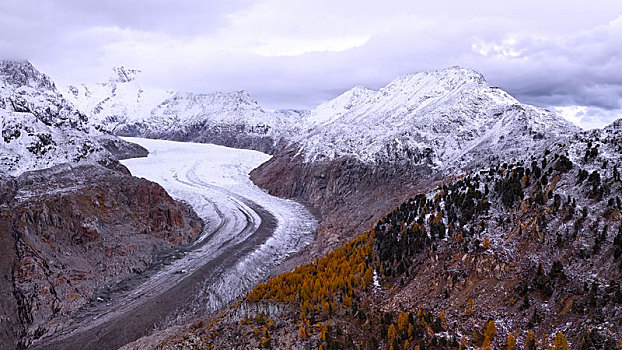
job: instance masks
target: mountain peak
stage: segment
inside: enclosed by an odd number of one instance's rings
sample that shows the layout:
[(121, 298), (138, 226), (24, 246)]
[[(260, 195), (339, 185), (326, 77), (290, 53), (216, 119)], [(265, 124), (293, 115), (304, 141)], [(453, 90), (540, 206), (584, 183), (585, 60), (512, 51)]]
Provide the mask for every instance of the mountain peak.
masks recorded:
[(614, 130), (622, 129), (622, 117), (617, 119), (607, 126), (606, 125), (605, 129)]
[(135, 80), (137, 76), (141, 73), (141, 70), (133, 69), (129, 69), (123, 66), (118, 66), (120, 67), (113, 67), (113, 70), (115, 74), (110, 80), (112, 81), (110, 82), (115, 82), (126, 83)]
[(52, 80), (44, 74), (40, 72), (27, 60), (0, 60), (0, 82), (16, 87), (27, 86), (46, 90), (55, 89), (55, 86)]
[(395, 85), (410, 85), (415, 86), (432, 84), (438, 86), (445, 86), (451, 89), (467, 84), (486, 85), (487, 82), (483, 75), (475, 70), (458, 66), (453, 66), (443, 69), (431, 71), (426, 71), (407, 74), (399, 77), (390, 83), (388, 86)]
[(235, 97), (239, 99), (241, 101), (255, 102), (248, 91), (246, 90), (237, 90), (232, 92), (231, 91), (230, 95)]

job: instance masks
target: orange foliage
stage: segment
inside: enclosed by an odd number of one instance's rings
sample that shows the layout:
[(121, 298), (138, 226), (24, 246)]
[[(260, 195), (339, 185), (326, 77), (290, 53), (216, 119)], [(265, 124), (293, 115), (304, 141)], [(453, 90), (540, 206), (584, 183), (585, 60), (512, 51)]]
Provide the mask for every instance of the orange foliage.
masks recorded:
[(484, 237), (483, 242), (482, 244), (484, 249), (488, 249), (489, 248), (491, 244), (489, 239), (488, 237)]
[(285, 273), (258, 285), (252, 291), (247, 294), (247, 300), (254, 302), (262, 300), (270, 300), (283, 303), (293, 303), (298, 304), (302, 313), (313, 309), (326, 313), (335, 312), (336, 307), (335, 300), (343, 300), (341, 307), (349, 307), (352, 302), (352, 297), (356, 290), (365, 289), (373, 280), (372, 253), (372, 246), (373, 234), (366, 233), (325, 256), (317, 259), (312, 263), (296, 267), (294, 271)]

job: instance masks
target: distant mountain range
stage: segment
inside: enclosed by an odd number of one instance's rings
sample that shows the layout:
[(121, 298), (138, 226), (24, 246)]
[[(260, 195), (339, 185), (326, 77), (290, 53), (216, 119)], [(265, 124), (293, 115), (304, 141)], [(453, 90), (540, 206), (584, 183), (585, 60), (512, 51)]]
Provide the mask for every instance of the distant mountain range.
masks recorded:
[(509, 157), (521, 157), (547, 145), (554, 139), (573, 135), (581, 130), (548, 110), (522, 104), (501, 89), (489, 86), (482, 75), (474, 71), (458, 67), (401, 76), (377, 91), (358, 86), (309, 111), (265, 111), (246, 91), (220, 92), (209, 94), (152, 90), (141, 87), (140, 71), (120, 67), (114, 69), (114, 76), (104, 83), (68, 87), (62, 96), (50, 78), (39, 72), (28, 62), (0, 61), (0, 107), (3, 112), (2, 127), (3, 154), (0, 160), (10, 172), (57, 164), (62, 159), (106, 158), (105, 149), (93, 139), (108, 134), (213, 143), (235, 147), (250, 148), (272, 153), (296, 150), (295, 155), (304, 157), (304, 163), (333, 160), (342, 157), (349, 157), (366, 164), (398, 164), (402, 167), (426, 167), (437, 170), (445, 169), (464, 170)]
[(65, 96), (87, 115), (92, 125), (98, 129), (122, 136), (132, 136), (219, 144), (232, 147), (256, 149), (268, 153), (273, 153), (279, 140), (290, 137), (298, 131), (297, 124), (300, 115), (294, 110), (271, 112), (262, 109), (258, 104), (246, 91), (220, 92), (209, 94), (152, 90), (143, 88), (139, 71), (119, 67), (114, 69), (114, 75), (107, 82), (67, 87)]

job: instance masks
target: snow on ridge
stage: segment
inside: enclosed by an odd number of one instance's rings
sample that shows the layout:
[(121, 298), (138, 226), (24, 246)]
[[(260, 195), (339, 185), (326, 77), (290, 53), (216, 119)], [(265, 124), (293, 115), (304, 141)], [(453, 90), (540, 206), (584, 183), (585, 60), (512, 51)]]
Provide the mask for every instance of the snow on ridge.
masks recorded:
[(187, 92), (157, 92), (141, 88), (139, 75), (133, 73), (131, 79), (69, 89), (70, 94), (98, 127), (123, 135), (208, 141), (214, 138), (229, 137), (235, 139), (241, 136), (272, 139), (275, 144), (282, 139), (295, 146), (307, 161), (329, 160), (343, 156), (353, 157), (367, 163), (389, 162), (445, 168), (456, 165), (460, 167), (473, 162), (479, 157), (490, 158), (517, 154), (520, 147), (528, 149), (544, 143), (552, 137), (564, 137), (579, 130), (548, 110), (522, 104), (503, 90), (489, 85), (483, 75), (475, 70), (455, 66), (440, 70), (402, 75), (376, 91), (358, 85), (309, 111), (266, 111), (245, 90), (202, 94)]
[(226, 92), (198, 93), (179, 91), (165, 91), (143, 87), (139, 70), (130, 70), (122, 67), (113, 69), (120, 79), (111, 79), (110, 82), (67, 87), (66, 96), (89, 116), (92, 124), (98, 128), (122, 135), (142, 136), (164, 138), (201, 132), (218, 133), (218, 130), (238, 130), (245, 133), (265, 135), (273, 137), (277, 142), (283, 135), (291, 133), (295, 121), (301, 118), (301, 113), (289, 111), (265, 111), (250, 95), (246, 90)]
[(0, 172), (15, 176), (25, 171), (46, 168), (66, 162), (93, 161), (103, 160), (112, 156), (95, 139), (100, 134), (89, 128), (86, 117), (61, 95), (50, 78), (36, 69), (30, 62), (2, 60), (0, 64), (0, 126), (2, 133), (0, 140)]
[(307, 162), (332, 159), (344, 156), (353, 157), (368, 163), (394, 162), (443, 168), (456, 165), (461, 167), (473, 162), (475, 158), (514, 155), (521, 146), (528, 149), (552, 137), (562, 137), (576, 133), (578, 129), (560, 117), (544, 109), (522, 104), (503, 90), (489, 85), (481, 74), (473, 70), (459, 67), (452, 67), (442, 70), (410, 74), (399, 77), (378, 90), (354, 88), (309, 112), (308, 133), (295, 139)]
[(111, 82), (115, 82), (126, 83), (136, 79), (137, 76), (142, 72), (141, 70), (133, 69), (128, 69), (123, 66), (118, 66), (120, 67), (114, 67), (113, 70), (116, 74), (116, 75), (117, 76), (109, 78)]
[(0, 82), (6, 87), (18, 88), (23, 87), (29, 87), (42, 90), (56, 90), (54, 83), (48, 76), (40, 72), (27, 60), (10, 60), (2, 59), (0, 62)]

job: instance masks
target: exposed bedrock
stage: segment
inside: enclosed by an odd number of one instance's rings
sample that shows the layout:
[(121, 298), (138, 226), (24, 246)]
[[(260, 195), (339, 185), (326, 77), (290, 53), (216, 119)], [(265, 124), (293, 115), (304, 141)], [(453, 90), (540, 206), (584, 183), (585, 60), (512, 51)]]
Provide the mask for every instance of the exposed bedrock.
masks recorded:
[(118, 160), (122, 160), (126, 159), (146, 157), (149, 153), (147, 149), (137, 144), (126, 141), (114, 136), (104, 134), (104, 135), (97, 137), (97, 141), (109, 152)]
[[(158, 254), (175, 246), (193, 242), (202, 231), (203, 223), (188, 205), (173, 200), (159, 184), (128, 175), (128, 170), (122, 171), (92, 165), (74, 166), (60, 165), (49, 169), (24, 173), (17, 178), (5, 179), (0, 184), (0, 242), (4, 248), (0, 259), (0, 293), (1, 297), (0, 328), (0, 348), (14, 349), (28, 346), (33, 340), (63, 327), (75, 312), (93, 299), (99, 289), (111, 286), (148, 268)], [(122, 165), (118, 164), (115, 168), (122, 169)]]

